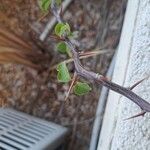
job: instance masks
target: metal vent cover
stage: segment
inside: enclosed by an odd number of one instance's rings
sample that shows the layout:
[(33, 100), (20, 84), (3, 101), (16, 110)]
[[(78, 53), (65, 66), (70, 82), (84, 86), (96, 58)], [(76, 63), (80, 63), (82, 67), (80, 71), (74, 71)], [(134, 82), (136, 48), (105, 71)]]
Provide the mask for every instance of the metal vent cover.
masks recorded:
[(36, 118), (21, 112), (16, 111), (12, 109), (4, 108), (0, 108), (0, 150), (53, 150), (59, 146), (63, 142), (64, 138), (67, 133), (67, 129), (66, 128), (56, 124)]

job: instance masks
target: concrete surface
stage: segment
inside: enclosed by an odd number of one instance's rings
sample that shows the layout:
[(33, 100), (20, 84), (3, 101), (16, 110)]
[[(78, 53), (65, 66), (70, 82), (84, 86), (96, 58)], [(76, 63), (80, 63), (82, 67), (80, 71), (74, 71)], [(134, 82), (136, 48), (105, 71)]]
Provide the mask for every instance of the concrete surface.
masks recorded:
[[(113, 77), (113, 81), (121, 85), (128, 87), (147, 76), (150, 75), (150, 0), (129, 0), (128, 3), (124, 25), (120, 42), (118, 55), (117, 56), (117, 60)], [(102, 129), (99, 141), (97, 150), (150, 150), (150, 114), (147, 114), (143, 117), (136, 118), (126, 121), (123, 120), (140, 112), (139, 107), (132, 102), (130, 100), (111, 91), (109, 94), (108, 101), (105, 113)], [(143, 82), (137, 87), (134, 90), (137, 94), (146, 100), (150, 102), (150, 78)]]

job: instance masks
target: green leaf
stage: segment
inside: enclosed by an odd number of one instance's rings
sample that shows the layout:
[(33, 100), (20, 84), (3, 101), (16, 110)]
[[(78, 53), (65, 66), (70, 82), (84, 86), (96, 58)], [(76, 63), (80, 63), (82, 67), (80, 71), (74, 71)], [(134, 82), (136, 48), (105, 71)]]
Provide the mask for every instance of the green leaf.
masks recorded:
[(68, 23), (64, 24), (61, 28), (60, 32), (60, 36), (69, 36), (70, 34), (70, 27)]
[(63, 63), (60, 63), (57, 67), (58, 74), (57, 75), (58, 81), (61, 82), (66, 83), (70, 81), (71, 79), (68, 69), (65, 62), (61, 62)]
[(68, 23), (58, 23), (55, 27), (55, 34), (61, 37), (62, 36), (69, 36), (71, 34), (70, 29), (70, 27)]
[(59, 36), (60, 36), (60, 32), (62, 27), (63, 27), (64, 24), (62, 23), (57, 23), (55, 27), (55, 34)]
[(39, 6), (41, 10), (46, 12), (46, 10), (47, 12), (51, 4), (51, 0), (39, 0)]
[(75, 94), (80, 96), (83, 95), (87, 94), (88, 92), (92, 90), (92, 88), (86, 83), (78, 82), (74, 85), (73, 89)]
[(67, 43), (61, 42), (57, 44), (56, 47), (56, 48), (58, 51), (59, 52), (63, 54), (68, 54), (69, 57), (73, 56), (71, 54), (71, 52), (69, 48), (66, 44)]
[(63, 42), (61, 42), (56, 45), (56, 49), (61, 53), (65, 54), (67, 50), (67, 45)]

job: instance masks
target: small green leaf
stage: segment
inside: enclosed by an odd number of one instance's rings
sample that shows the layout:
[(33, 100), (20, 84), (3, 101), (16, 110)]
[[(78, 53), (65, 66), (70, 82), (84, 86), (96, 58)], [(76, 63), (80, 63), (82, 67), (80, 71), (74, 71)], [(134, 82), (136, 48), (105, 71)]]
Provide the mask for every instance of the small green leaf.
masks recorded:
[(51, 0), (39, 0), (39, 6), (41, 10), (46, 12), (46, 10), (47, 12), (51, 4)]
[(61, 82), (66, 83), (70, 81), (71, 79), (68, 69), (65, 62), (61, 62), (63, 63), (60, 63), (57, 67), (58, 74), (57, 75), (58, 81)]
[(70, 34), (70, 27), (68, 23), (58, 23), (55, 27), (55, 34), (61, 37), (62, 36), (69, 36)]
[(87, 94), (88, 92), (92, 90), (92, 89), (87, 83), (77, 82), (74, 86), (74, 88), (73, 86), (74, 92), (75, 94), (80, 96), (83, 95)]
[(61, 28), (60, 32), (60, 36), (69, 36), (70, 34), (70, 27), (68, 23), (64, 24)]
[(57, 44), (56, 47), (56, 48), (58, 51), (59, 52), (63, 54), (68, 54), (69, 57), (73, 56), (71, 54), (71, 52), (69, 48), (66, 44), (67, 43), (61, 42)]
[(60, 36), (60, 32), (62, 27), (63, 27), (64, 24), (62, 23), (57, 23), (55, 27), (55, 34), (59, 36)]
[(63, 42), (61, 42), (56, 45), (56, 49), (61, 53), (65, 54), (67, 50), (67, 45)]

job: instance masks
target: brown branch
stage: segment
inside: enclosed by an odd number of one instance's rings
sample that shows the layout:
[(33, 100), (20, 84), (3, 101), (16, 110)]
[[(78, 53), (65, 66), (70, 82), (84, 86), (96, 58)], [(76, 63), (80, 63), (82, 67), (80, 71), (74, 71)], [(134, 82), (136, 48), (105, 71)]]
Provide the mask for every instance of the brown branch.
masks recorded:
[[(74, 46), (70, 39), (69, 39), (66, 37), (64, 37), (65, 41), (65, 43), (69, 46), (71, 50), (74, 63), (76, 72), (78, 76), (80, 76), (88, 80), (91, 80), (97, 82), (97, 83), (102, 85), (128, 98), (133, 102), (139, 106), (143, 111), (144, 112), (150, 112), (150, 104), (146, 101), (140, 97), (132, 91), (129, 89), (121, 86), (108, 80), (102, 75), (100, 75), (96, 73), (85, 69), (82, 65), (79, 58), (79, 54), (77, 50)], [(63, 21), (60, 16), (58, 12), (58, 10), (56, 6), (55, 5), (54, 0), (51, 6), (52, 11), (54, 15), (59, 23), (62, 23)]]

